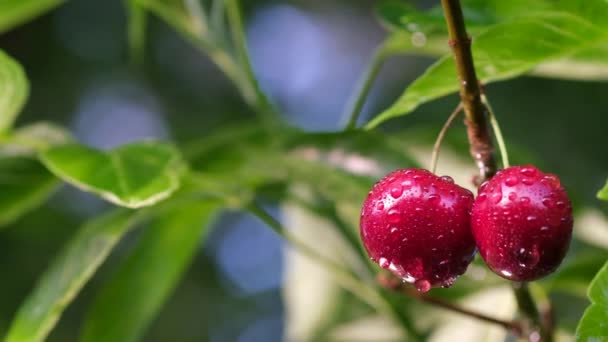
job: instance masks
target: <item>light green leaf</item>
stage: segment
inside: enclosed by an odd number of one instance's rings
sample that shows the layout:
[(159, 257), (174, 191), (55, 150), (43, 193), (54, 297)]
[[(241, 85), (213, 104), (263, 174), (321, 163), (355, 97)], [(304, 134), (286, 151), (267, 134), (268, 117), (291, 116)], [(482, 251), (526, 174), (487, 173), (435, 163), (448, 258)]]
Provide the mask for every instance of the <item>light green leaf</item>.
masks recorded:
[(102, 216), (86, 224), (77, 234), (41, 278), (33, 291), (19, 309), (7, 335), (5, 342), (32, 342), (43, 341), (59, 319), (64, 310), (105, 259), (111, 250), (120, 239), (137, 221), (142, 215), (138, 212), (121, 209)]
[(169, 197), (180, 185), (180, 173), (183, 167), (179, 153), (173, 146), (153, 141), (144, 141), (124, 145), (110, 151), (101, 151), (77, 144), (69, 144), (52, 148), (41, 153), (41, 160), (50, 171), (67, 182), (83, 190), (94, 193), (115, 204), (131, 208), (137, 208), (151, 205)]
[[(477, 73), (480, 80), (485, 83), (511, 78), (523, 74), (542, 62), (559, 59), (575, 53), (606, 39), (607, 34), (580, 17), (562, 13), (546, 13), (542, 15), (513, 20), (494, 26), (478, 36), (473, 45), (473, 52)], [(369, 123), (366, 128), (372, 128), (391, 118), (409, 113), (422, 104), (457, 91), (459, 86), (455, 65), (451, 56), (445, 56), (428, 69), (421, 77), (414, 81), (396, 103)]]
[(576, 340), (588, 342), (603, 341), (608, 335), (608, 261), (597, 274), (589, 286), (588, 296), (592, 304), (585, 312), (577, 328), (576, 335)]
[(29, 156), (34, 157), (40, 152), (57, 145), (62, 145), (72, 141), (70, 133), (64, 128), (48, 122), (39, 122), (21, 127), (5, 136), (0, 136), (0, 156)]
[(184, 205), (169, 212), (161, 217), (145, 231), (136, 248), (111, 280), (106, 284), (98, 295), (85, 321), (82, 340), (86, 342), (105, 341), (138, 341), (151, 321), (159, 311), (191, 261), (201, 243), (201, 238), (206, 234), (219, 206), (214, 202), (198, 202)]
[(0, 202), (0, 227), (7, 225), (19, 218), (22, 215), (37, 207), (49, 197), (61, 182), (55, 176), (48, 172), (44, 166), (37, 160), (29, 157), (17, 156), (13, 157), (0, 157)]
[(0, 33), (4, 32), (18, 25), (28, 21), (40, 15), (64, 2), (64, 0), (0, 0)]
[[(21, 110), (27, 98), (29, 91), (29, 85), (25, 74), (20, 64), (1, 50), (0, 51), (0, 134), (7, 132), (12, 126), (17, 116)], [(3, 13), (0, 6), (0, 17)]]
[(608, 181), (605, 186), (597, 193), (597, 197), (602, 200), (607, 201), (608, 201)]

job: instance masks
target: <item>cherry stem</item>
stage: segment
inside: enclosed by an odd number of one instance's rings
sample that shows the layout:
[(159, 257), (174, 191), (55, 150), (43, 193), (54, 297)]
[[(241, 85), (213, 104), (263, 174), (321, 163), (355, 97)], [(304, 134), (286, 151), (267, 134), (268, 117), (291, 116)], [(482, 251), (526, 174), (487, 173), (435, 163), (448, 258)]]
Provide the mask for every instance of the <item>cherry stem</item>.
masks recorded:
[(467, 33), (461, 6), (459, 0), (441, 0), (449, 35), (449, 43), (452, 49), (460, 84), (460, 95), (465, 114), (465, 121), (470, 147), (470, 153), (479, 168), (480, 175), (476, 181), (477, 185), (493, 176), (497, 170), (493, 144), (487, 123), (485, 108), (481, 100), (481, 92), (474, 66), (471, 48), (471, 40)]
[(441, 147), (441, 145), (448, 131), (452, 124), (461, 112), (463, 108), (462, 103), (459, 103), (452, 113), (448, 118), (437, 137), (435, 143), (433, 147), (431, 159), (430, 169), (432, 173), (436, 174), (437, 165), (438, 161), (439, 154)]
[(506, 168), (510, 166), (508, 153), (503, 135), (497, 119), (495, 115), (491, 105), (487, 97), (482, 93), (482, 101), (486, 108), (489, 116), (491, 126), (498, 145), (502, 160), (503, 168)]
[(521, 312), (530, 319), (535, 326), (539, 328), (540, 339), (537, 341), (549, 342), (553, 342), (553, 317), (551, 305), (547, 302), (547, 308), (543, 314), (540, 313), (537, 304), (531, 294), (527, 283), (513, 283), (514, 292), (518, 306)]
[(512, 332), (521, 338), (523, 330), (519, 321), (510, 321), (492, 317), (482, 313), (467, 309), (442, 299), (426, 294), (421, 293), (409, 287), (398, 279), (386, 273), (379, 273), (377, 277), (378, 283), (384, 288), (401, 293), (407, 296), (438, 307), (467, 316), (490, 323), (498, 325)]

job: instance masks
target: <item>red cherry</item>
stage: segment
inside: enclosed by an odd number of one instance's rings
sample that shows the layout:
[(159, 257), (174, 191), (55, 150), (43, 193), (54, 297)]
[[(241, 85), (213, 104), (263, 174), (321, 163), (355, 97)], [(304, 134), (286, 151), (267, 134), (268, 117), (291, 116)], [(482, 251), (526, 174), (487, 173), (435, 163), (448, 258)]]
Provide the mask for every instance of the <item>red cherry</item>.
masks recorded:
[(406, 282), (413, 283), (419, 291), (424, 292), (435, 286), (449, 287), (460, 274), (464, 273), (475, 252), (475, 244), (470, 229), (470, 219), (469, 212), (474, 198), (471, 192), (455, 184), (452, 178), (445, 176), (439, 177), (426, 170), (409, 168), (394, 171), (377, 183), (370, 192), (363, 205), (360, 223), (360, 233), (364, 246), (372, 260)]
[(567, 251), (571, 238), (573, 222), (571, 203), (559, 180), (555, 175), (543, 173), (533, 166), (514, 166), (500, 171), (492, 179), (481, 186), (471, 214), (471, 226), (480, 254), (490, 268), (500, 276), (515, 281), (529, 281), (541, 278), (551, 273), (559, 266)]

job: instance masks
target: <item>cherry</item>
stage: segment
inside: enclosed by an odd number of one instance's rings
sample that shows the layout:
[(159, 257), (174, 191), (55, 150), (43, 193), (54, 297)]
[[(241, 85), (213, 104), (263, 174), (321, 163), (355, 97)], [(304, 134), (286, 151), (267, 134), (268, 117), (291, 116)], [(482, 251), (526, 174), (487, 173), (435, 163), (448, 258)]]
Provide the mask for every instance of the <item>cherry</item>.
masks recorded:
[(473, 202), (473, 193), (455, 184), (452, 178), (447, 176), (439, 177), (426, 170), (410, 168), (397, 170), (387, 175), (372, 188), (363, 205), (360, 222), (360, 235), (366, 250), (372, 260), (406, 282), (413, 283), (419, 291), (424, 292), (435, 286), (449, 287), (459, 275), (463, 274), (474, 256), (475, 244), (471, 233), (469, 212)]
[(471, 218), (472, 231), (482, 258), (493, 271), (502, 277), (515, 281), (531, 281), (550, 274), (559, 266), (567, 251), (571, 237), (573, 223), (571, 203), (557, 176), (543, 173), (533, 166), (513, 166), (500, 171), (490, 180), (481, 185), (478, 195), (474, 203)]

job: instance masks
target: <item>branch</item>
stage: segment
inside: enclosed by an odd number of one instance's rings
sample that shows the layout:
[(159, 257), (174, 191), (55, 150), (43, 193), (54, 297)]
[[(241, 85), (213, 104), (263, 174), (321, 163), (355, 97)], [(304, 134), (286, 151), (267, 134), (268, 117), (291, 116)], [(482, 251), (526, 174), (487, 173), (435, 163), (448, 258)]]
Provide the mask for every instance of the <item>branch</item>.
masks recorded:
[(463, 104), (471, 155), (475, 160), (480, 172), (479, 177), (476, 181), (477, 185), (493, 176), (498, 171), (494, 155), (494, 148), (486, 120), (485, 109), (481, 100), (481, 92), (475, 70), (471, 50), (471, 40), (466, 31), (463, 15), (459, 0), (441, 0), (449, 33), (449, 41), (454, 57), (460, 84), (460, 96)]
[[(485, 107), (481, 99), (482, 94), (476, 74), (471, 51), (471, 40), (467, 33), (461, 6), (459, 0), (441, 0), (449, 35), (449, 41), (453, 54), (460, 82), (460, 95), (464, 108), (471, 155), (475, 159), (481, 175), (476, 181), (477, 185), (493, 176), (496, 172), (497, 168), (491, 136), (487, 125)], [(514, 292), (520, 311), (534, 323), (540, 330), (540, 341), (549, 342), (553, 340), (552, 320), (541, 317), (538, 308), (525, 282), (521, 284), (513, 283)]]
[(467, 309), (439, 298), (424, 294), (410, 288), (398, 279), (386, 273), (379, 273), (377, 279), (378, 283), (383, 287), (410, 297), (444, 309), (490, 323), (498, 325), (508, 330), (521, 337), (524, 332), (520, 323), (516, 321), (509, 321), (500, 319)]

